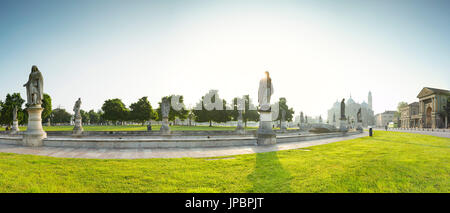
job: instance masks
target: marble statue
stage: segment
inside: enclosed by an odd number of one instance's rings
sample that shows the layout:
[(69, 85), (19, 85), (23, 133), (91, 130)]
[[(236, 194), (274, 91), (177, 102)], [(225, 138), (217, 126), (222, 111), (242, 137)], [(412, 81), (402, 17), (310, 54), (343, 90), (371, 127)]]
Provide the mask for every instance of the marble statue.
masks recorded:
[(43, 96), (43, 77), (41, 73), (38, 69), (37, 66), (33, 65), (29, 77), (28, 82), (22, 86), (26, 87), (27, 93), (27, 103), (31, 106), (36, 105), (40, 105), (42, 104)]
[(238, 120), (243, 120), (243, 110), (238, 110)]
[(43, 98), (43, 77), (37, 66), (33, 65), (31, 69), (31, 73), (29, 74), (29, 78), (27, 83), (23, 85), (26, 89), (27, 95), (27, 104), (29, 105), (27, 108), (28, 115), (28, 119), (27, 130), (23, 134), (22, 140), (21, 144), (25, 146), (30, 146), (34, 147), (43, 145), (43, 139), (47, 138), (47, 133), (43, 130), (42, 125), (42, 113), (43, 109), (41, 106)]
[(170, 109), (170, 102), (169, 98), (165, 97), (162, 100), (161, 104), (161, 108), (162, 120), (160, 131), (161, 132), (164, 134), (170, 134), (171, 130), (170, 132), (169, 122), (168, 120)]
[(268, 71), (265, 72), (266, 76), (260, 80), (258, 94), (258, 101), (260, 108), (261, 111), (269, 111), (270, 109), (270, 99), (272, 95), (274, 92), (273, 85)]
[(79, 98), (76, 102), (73, 109), (74, 113), (74, 117), (76, 118), (80, 118), (81, 116), (80, 112), (81, 108), (81, 98)]
[(17, 121), (17, 113), (18, 109), (17, 106), (14, 106), (13, 111), (13, 121)]
[(341, 102), (341, 120), (346, 120), (345, 111), (345, 98), (343, 98)]
[(170, 103), (168, 98), (166, 97), (165, 96), (162, 100), (161, 106), (161, 110), (162, 116), (163, 118), (167, 118), (169, 117), (170, 107)]
[(361, 113), (361, 108), (360, 108), (357, 113), (357, 122), (362, 122)]
[(274, 93), (273, 86), (268, 70), (265, 73), (266, 76), (260, 80), (258, 92), (258, 99), (260, 116), (259, 123), (259, 127), (257, 133), (257, 145), (265, 145), (276, 144), (276, 135), (272, 128), (274, 127), (272, 123), (273, 117), (278, 115), (278, 106), (276, 106), (275, 113), (273, 113), (271, 108), (270, 99), (273, 93)]

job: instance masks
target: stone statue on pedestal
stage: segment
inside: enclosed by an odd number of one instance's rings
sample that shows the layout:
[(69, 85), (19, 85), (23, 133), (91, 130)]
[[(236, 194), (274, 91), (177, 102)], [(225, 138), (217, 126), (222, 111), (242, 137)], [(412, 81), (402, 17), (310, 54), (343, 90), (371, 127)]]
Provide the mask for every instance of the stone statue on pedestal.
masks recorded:
[(236, 131), (237, 133), (242, 134), (244, 133), (243, 116), (243, 110), (239, 110), (238, 108), (238, 111), (237, 124)]
[(258, 92), (258, 99), (260, 116), (259, 127), (257, 133), (257, 145), (265, 145), (276, 144), (276, 135), (272, 128), (272, 114), (270, 102), (271, 97), (274, 92), (273, 85), (268, 71), (265, 71), (266, 76), (260, 80)]
[(270, 99), (272, 95), (274, 92), (273, 85), (268, 71), (265, 72), (266, 76), (266, 77), (261, 79), (259, 84), (258, 97), (258, 101), (260, 108), (261, 111), (269, 111), (270, 109)]
[(82, 117), (80, 112), (81, 110), (81, 98), (79, 98), (75, 103), (73, 110), (74, 112), (74, 123), (73, 134), (76, 135), (81, 135), (83, 131), (82, 122)]
[(170, 133), (170, 129), (168, 119), (170, 111), (170, 102), (169, 98), (165, 97), (162, 99), (161, 106), (162, 124), (160, 130), (163, 134), (167, 134)]
[(360, 107), (357, 113), (357, 128), (355, 128), (361, 132), (363, 132), (362, 125), (362, 118), (361, 113), (361, 109)]
[(340, 111), (341, 116), (340, 120), (346, 120), (345, 111), (345, 98), (343, 98), (341, 102), (341, 106)]
[(43, 139), (47, 137), (46, 133), (42, 127), (42, 120), (41, 116), (43, 109), (41, 106), (43, 98), (43, 77), (37, 66), (33, 65), (31, 69), (31, 73), (29, 75), (28, 82), (23, 85), (26, 89), (27, 93), (27, 102), (29, 106), (27, 109), (28, 113), (28, 124), (26, 132), (24, 132), (22, 142), (24, 146), (43, 146)]
[(40, 105), (42, 104), (43, 96), (43, 77), (37, 66), (33, 65), (32, 68), (31, 72), (29, 76), (28, 82), (22, 86), (26, 87), (27, 93), (27, 103), (31, 106), (36, 105)]
[(74, 117), (77, 118), (81, 118), (81, 112), (80, 114), (81, 106), (81, 98), (79, 98), (76, 102), (73, 109), (74, 113)]
[(362, 122), (361, 113), (361, 109), (360, 107), (357, 113), (357, 122)]
[(13, 109), (13, 124), (11, 128), (11, 132), (9, 133), (14, 134), (20, 131), (18, 126), (18, 122), (17, 115), (18, 109), (16, 105), (15, 105)]
[(13, 111), (13, 121), (17, 121), (17, 113), (18, 109), (17, 106), (14, 106)]

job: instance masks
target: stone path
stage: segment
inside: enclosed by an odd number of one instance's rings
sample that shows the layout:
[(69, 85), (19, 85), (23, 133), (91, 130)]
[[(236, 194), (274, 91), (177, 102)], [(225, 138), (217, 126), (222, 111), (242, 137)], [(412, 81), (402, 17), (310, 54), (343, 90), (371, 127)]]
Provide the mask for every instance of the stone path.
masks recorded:
[(247, 146), (225, 147), (199, 148), (177, 148), (155, 149), (106, 149), (84, 148), (52, 147), (25, 147), (16, 145), (0, 144), (0, 152), (8, 153), (27, 154), (56, 157), (73, 158), (111, 159), (130, 159), (153, 158), (175, 158), (192, 157), (196, 158), (203, 157), (214, 157), (247, 154), (267, 152), (283, 150), (295, 149), (347, 140), (367, 136), (369, 134), (365, 132), (360, 134), (348, 136), (314, 140), (297, 142), (284, 143), (268, 146)]

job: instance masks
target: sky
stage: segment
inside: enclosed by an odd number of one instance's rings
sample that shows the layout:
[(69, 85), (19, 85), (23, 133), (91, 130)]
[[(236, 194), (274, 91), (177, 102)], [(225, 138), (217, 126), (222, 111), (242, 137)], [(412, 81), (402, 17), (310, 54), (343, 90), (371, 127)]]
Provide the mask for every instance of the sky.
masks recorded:
[(27, 90), (22, 86), (27, 81), (32, 65), (37, 65), (44, 76), (44, 92), (52, 96), (53, 108), (62, 107), (71, 112), (75, 102), (80, 96), (83, 110), (100, 109), (105, 99), (120, 98), (127, 106), (146, 95), (155, 109), (162, 96), (173, 94), (184, 95), (186, 106), (193, 106), (211, 89), (218, 89), (220, 97), (230, 102), (232, 98), (248, 94), (256, 104), (259, 81), (267, 69), (270, 73), (274, 87), (273, 101), (285, 96), (288, 105), (294, 109), (297, 116), (302, 110), (306, 115), (327, 117), (327, 111), (336, 100), (351, 96), (357, 102), (367, 101), (367, 92), (372, 91), (374, 113), (395, 109), (399, 101), (411, 102), (419, 100), (415, 97), (423, 87), (450, 89), (450, 1), (380, 0), (374, 1), (365, 0), (263, 1), (206, 0), (202, 1), (176, 0), (165, 1), (63, 0), (0, 0), (0, 99), (4, 100), (7, 93), (20, 92), (25, 100)]

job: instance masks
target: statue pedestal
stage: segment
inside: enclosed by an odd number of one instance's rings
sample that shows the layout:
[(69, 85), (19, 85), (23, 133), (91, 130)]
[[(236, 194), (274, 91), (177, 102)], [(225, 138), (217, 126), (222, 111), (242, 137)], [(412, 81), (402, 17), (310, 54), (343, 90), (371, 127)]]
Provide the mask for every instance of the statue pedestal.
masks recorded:
[(15, 134), (20, 131), (18, 125), (18, 120), (14, 120), (13, 123), (10, 133), (11, 134)]
[(82, 119), (81, 117), (79, 118), (75, 118), (74, 126), (73, 131), (73, 135), (82, 135), (83, 130), (82, 123)]
[(28, 113), (28, 124), (27, 129), (24, 133), (23, 136), (22, 145), (27, 146), (41, 146), (43, 145), (43, 141), (47, 136), (46, 132), (43, 130), (42, 125), (41, 112), (42, 114), (43, 108), (39, 105), (35, 105), (37, 106), (32, 106), (27, 109)]
[(243, 121), (242, 120), (238, 120), (237, 126), (235, 131), (239, 134), (244, 134), (245, 132), (243, 125)]
[(276, 135), (275, 133), (272, 129), (272, 115), (271, 111), (260, 111), (260, 120), (259, 127), (257, 133), (257, 145), (265, 145), (276, 144)]
[(161, 133), (164, 134), (170, 134), (170, 129), (169, 125), (168, 118), (162, 118), (162, 124), (160, 130)]
[(347, 132), (348, 130), (347, 124), (347, 120), (345, 119), (341, 119), (339, 125), (340, 123), (339, 127), (339, 131), (343, 132)]
[(355, 129), (362, 133), (363, 132), (362, 123), (363, 122), (358, 122), (356, 125), (357, 128)]
[(287, 122), (286, 121), (282, 121), (281, 124), (281, 125), (280, 129), (282, 133), (288, 132), (287, 131)]

